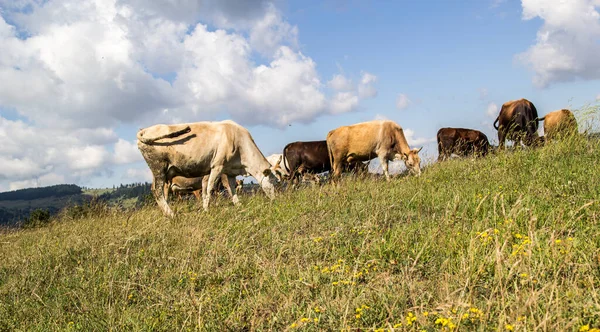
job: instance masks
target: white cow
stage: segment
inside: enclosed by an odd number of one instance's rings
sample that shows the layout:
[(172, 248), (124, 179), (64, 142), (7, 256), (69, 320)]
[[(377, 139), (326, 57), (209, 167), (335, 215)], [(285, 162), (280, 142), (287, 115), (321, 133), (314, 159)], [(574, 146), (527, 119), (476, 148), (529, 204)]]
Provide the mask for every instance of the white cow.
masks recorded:
[(280, 181), (288, 176), (289, 174), (286, 169), (282, 167), (283, 163), (284, 165), (283, 154), (272, 154), (266, 158), (272, 166), (272, 170), (276, 173), (276, 175)]
[[(164, 214), (170, 217), (175, 216), (165, 198), (164, 190), (165, 186), (174, 176), (183, 176), (187, 178), (201, 177), (209, 174), (206, 190), (208, 194), (203, 196), (203, 209), (208, 210), (211, 193), (217, 179), (223, 174), (227, 175), (230, 188), (236, 188), (236, 176), (248, 173), (256, 179), (268, 197), (275, 198), (274, 185), (277, 181), (269, 163), (256, 145), (251, 135), (245, 128), (230, 120), (218, 122), (201, 122), (171, 125), (158, 124), (141, 130), (137, 133), (138, 147), (153, 174), (153, 192), (157, 202)], [(238, 204), (237, 190), (232, 197), (234, 204)]]

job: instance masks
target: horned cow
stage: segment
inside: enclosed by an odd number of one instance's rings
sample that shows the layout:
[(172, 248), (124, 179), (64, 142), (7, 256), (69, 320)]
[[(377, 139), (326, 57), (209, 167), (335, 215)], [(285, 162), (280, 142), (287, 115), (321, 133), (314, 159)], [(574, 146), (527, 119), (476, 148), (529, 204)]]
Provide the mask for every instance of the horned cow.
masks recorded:
[[(271, 166), (256, 145), (248, 130), (230, 120), (218, 122), (201, 122), (172, 125), (159, 124), (140, 130), (137, 134), (138, 146), (153, 175), (153, 193), (158, 204), (164, 214), (170, 217), (175, 216), (165, 198), (164, 186), (175, 176), (182, 176), (188, 178), (200, 177), (208, 175), (206, 191), (210, 193), (203, 198), (203, 209), (208, 210), (210, 196), (216, 181), (222, 174), (226, 174), (230, 187), (236, 188), (235, 176), (248, 173), (256, 179), (267, 196), (272, 199), (275, 197), (274, 184), (278, 181), (271, 170)], [(239, 203), (236, 191), (231, 197), (235, 205)]]

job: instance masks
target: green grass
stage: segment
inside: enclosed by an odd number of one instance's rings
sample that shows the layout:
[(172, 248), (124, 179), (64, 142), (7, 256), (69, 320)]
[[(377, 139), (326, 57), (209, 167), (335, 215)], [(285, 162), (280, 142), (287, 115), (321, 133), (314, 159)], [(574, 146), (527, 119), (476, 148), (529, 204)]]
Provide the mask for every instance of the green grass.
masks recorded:
[(338, 186), (327, 185), (284, 192), (271, 202), (262, 195), (242, 197), (242, 207), (235, 207), (220, 198), (207, 214), (188, 202), (176, 204), (178, 218), (165, 220), (156, 206), (129, 212), (106, 211), (82, 220), (58, 219), (47, 227), (0, 234), (0, 330), (239, 330), (385, 330), (429, 331), (516, 330), (579, 331), (581, 326), (600, 327), (600, 205), (600, 142), (575, 139), (538, 149), (499, 153), (480, 160), (455, 160), (429, 166), (420, 177), (398, 177), (389, 182), (372, 179), (346, 179)]

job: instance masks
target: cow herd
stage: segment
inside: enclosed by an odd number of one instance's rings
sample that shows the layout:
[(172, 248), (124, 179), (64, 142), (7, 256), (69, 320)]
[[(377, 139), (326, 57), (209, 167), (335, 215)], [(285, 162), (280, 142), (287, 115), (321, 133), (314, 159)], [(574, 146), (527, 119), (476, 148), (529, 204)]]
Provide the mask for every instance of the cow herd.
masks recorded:
[[(276, 154), (265, 158), (247, 129), (232, 121), (228, 120), (219, 122), (202, 122), (168, 125), (161, 124), (142, 129), (137, 133), (138, 147), (153, 175), (152, 191), (160, 209), (169, 217), (175, 216), (167, 201), (169, 193), (192, 192), (203, 202), (203, 209), (208, 209), (212, 192), (220, 181), (234, 203), (239, 204), (238, 194), (243, 184), (235, 176), (253, 176), (269, 198), (275, 198), (275, 187), (284, 181), (296, 182), (302, 179), (318, 179), (315, 174), (329, 172), (334, 181), (344, 172), (366, 172), (368, 164), (363, 163), (379, 157), (385, 178), (389, 181), (388, 162), (394, 160), (403, 160), (410, 174), (421, 175), (419, 149), (409, 147), (402, 128), (397, 123), (387, 120), (377, 120), (340, 127), (330, 131), (324, 141), (294, 142), (285, 146), (282, 154)], [(544, 141), (537, 134), (538, 122), (544, 120), (545, 139), (554, 139), (562, 135), (577, 133), (577, 124), (572, 113), (565, 109), (550, 113), (543, 118), (538, 118), (536, 107), (526, 98), (504, 103), (494, 125), (497, 130), (501, 149), (506, 139), (529, 146)], [(470, 155), (484, 156), (492, 149), (486, 135), (477, 130), (460, 128), (441, 128), (437, 134), (439, 160), (445, 160), (453, 154), (464, 156)]]

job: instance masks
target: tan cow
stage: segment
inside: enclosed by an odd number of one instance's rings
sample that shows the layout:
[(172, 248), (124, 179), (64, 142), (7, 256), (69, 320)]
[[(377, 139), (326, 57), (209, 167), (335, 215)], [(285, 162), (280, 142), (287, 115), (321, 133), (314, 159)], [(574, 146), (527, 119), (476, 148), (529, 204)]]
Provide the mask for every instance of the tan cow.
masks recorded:
[[(138, 147), (153, 174), (153, 192), (157, 202), (164, 214), (170, 217), (175, 216), (165, 199), (164, 187), (174, 176), (181, 176), (191, 178), (209, 175), (206, 191), (211, 194), (216, 181), (222, 174), (226, 174), (231, 188), (236, 188), (235, 176), (249, 173), (256, 179), (268, 197), (275, 198), (274, 185), (277, 181), (270, 168), (271, 166), (256, 145), (251, 135), (246, 129), (232, 121), (227, 120), (220, 122), (201, 122), (172, 125), (159, 124), (140, 130), (137, 135), (138, 141)], [(211, 195), (205, 195), (203, 199), (203, 207), (207, 211)], [(238, 201), (236, 192), (231, 196), (234, 203)]]
[(566, 137), (573, 136), (578, 133), (578, 127), (577, 122), (573, 113), (567, 109), (562, 109), (555, 111), (551, 112), (539, 120), (544, 120), (544, 133), (547, 141), (553, 139), (558, 139)]
[(388, 169), (388, 160), (404, 159), (407, 168), (413, 173), (420, 175), (420, 158), (418, 154), (422, 148), (418, 149), (410, 149), (404, 135), (402, 127), (393, 121), (385, 120), (376, 120), (374, 121), (364, 122), (349, 126), (343, 126), (329, 132), (327, 136), (327, 143), (332, 170), (332, 177), (339, 177), (342, 171), (343, 165), (358, 161), (366, 161), (378, 157), (380, 161), (387, 180), (390, 180)]

